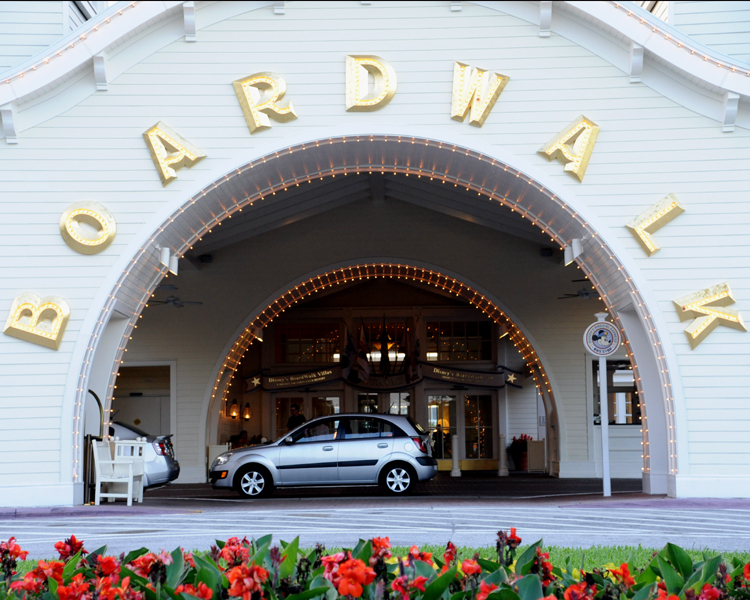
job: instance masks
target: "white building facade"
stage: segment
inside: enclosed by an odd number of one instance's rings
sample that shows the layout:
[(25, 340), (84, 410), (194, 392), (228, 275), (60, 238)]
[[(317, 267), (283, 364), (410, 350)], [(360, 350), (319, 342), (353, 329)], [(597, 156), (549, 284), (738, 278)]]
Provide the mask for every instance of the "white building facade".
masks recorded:
[[(750, 2), (669, 2), (666, 22), (630, 2), (436, 2), (231, 2), (3, 3), (0, 7), (0, 223), (3, 262), (0, 280), (0, 485), (2, 506), (73, 504), (83, 502), (85, 434), (100, 435), (111, 418), (173, 435), (183, 482), (205, 482), (208, 450), (240, 432), (273, 438), (283, 433), (288, 406), (297, 402), (309, 416), (331, 412), (393, 411), (408, 414), (431, 429), (440, 460), (457, 451), (465, 469), (497, 469), (507, 441), (522, 434), (544, 441), (544, 470), (554, 477), (602, 477), (598, 379), (581, 337), (597, 312), (607, 311), (625, 340), (609, 366), (612, 476), (642, 479), (644, 492), (674, 496), (750, 497), (750, 408), (750, 341), (743, 318), (750, 310)], [(369, 346), (372, 379), (354, 383), (341, 368), (348, 336)], [(392, 357), (388, 369), (379, 361), (386, 342)], [(455, 433), (460, 447), (444, 446)]]

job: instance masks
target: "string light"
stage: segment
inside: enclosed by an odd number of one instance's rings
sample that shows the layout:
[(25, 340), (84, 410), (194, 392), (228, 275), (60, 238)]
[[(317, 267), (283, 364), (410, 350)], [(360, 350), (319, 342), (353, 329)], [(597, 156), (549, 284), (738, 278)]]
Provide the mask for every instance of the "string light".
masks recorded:
[[(673, 44), (677, 47), (690, 52), (690, 54), (695, 54), (696, 50), (674, 38), (664, 30), (649, 23), (647, 24), (644, 19), (638, 16), (618, 2), (613, 1), (609, 2), (616, 7), (615, 8), (624, 12), (630, 17), (638, 20), (641, 24), (646, 26), (654, 32), (664, 36), (665, 40)], [(723, 68), (732, 72), (743, 72), (746, 76), (750, 76), (750, 71), (737, 65), (729, 64), (720, 61), (710, 57), (707, 55), (703, 55), (704, 62), (710, 62), (719, 68)]]
[[(76, 47), (76, 42), (71, 42), (64, 47), (54, 51), (53, 53), (44, 58), (38, 63), (32, 66), (5, 77), (0, 81), (0, 85), (10, 84), (13, 81), (22, 77), (31, 71), (35, 71), (62, 56), (63, 53)], [(99, 23), (92, 25), (83, 33), (79, 35), (79, 41), (85, 41), (87, 37), (94, 32), (98, 32), (100, 27), (106, 26), (115, 18), (122, 16), (124, 12), (133, 8), (142, 2), (134, 1), (121, 9), (115, 14), (107, 18), (105, 23)]]
[[(521, 215), (560, 247), (566, 246), (573, 237), (584, 239), (589, 250), (600, 249), (605, 253), (584, 252), (577, 261), (592, 283), (620, 329), (624, 329), (605, 289), (618, 289), (623, 283), (632, 296), (634, 305), (653, 345), (668, 415), (669, 473), (678, 473), (672, 388), (657, 329), (642, 297), (623, 266), (588, 223), (562, 200), (524, 173), (508, 165), (465, 148), (430, 139), (409, 138), (401, 157), (379, 152), (377, 143), (398, 145), (398, 138), (370, 135), (348, 138), (356, 143), (347, 148), (348, 165), (337, 162), (343, 160), (342, 153), (327, 149), (348, 142), (346, 137), (310, 142), (282, 149), (232, 170), (190, 198), (165, 221), (139, 249), (119, 278), (102, 311), (103, 316), (113, 309), (117, 297), (136, 305), (115, 359), (115, 367), (121, 363), (126, 344), (148, 299), (167, 272), (160, 263), (155, 244), (170, 245), (180, 258), (233, 212), (251, 209), (255, 203), (303, 183), (340, 175), (389, 171), (397, 176), (411, 174), (464, 188)], [(402, 265), (370, 264), (339, 269), (316, 277), (294, 287), (261, 311), (253, 322), (260, 329), (285, 310), (308, 295), (332, 285), (339, 285), (369, 277), (410, 278), (464, 298), (497, 323), (510, 323), (505, 314), (482, 295), (452, 278), (426, 269)], [(537, 354), (517, 327), (512, 326), (508, 337), (530, 366), (540, 393), (551, 396), (552, 386)], [(256, 337), (247, 330), (233, 346), (223, 363), (213, 387), (212, 399), (223, 396), (223, 384), (232, 377), (243, 354)], [(205, 222), (197, 210), (205, 211), (222, 191), (222, 184), (231, 182), (233, 190), (241, 189), (245, 197), (238, 197), (232, 192), (232, 210), (210, 211), (212, 219)], [(87, 380), (96, 344), (102, 335), (104, 317), (95, 326), (83, 363), (80, 378), (82, 383)], [(470, 158), (491, 174), (505, 174), (506, 178), (488, 177), (483, 181), (466, 170), (464, 157)], [(645, 410), (641, 379), (629, 343), (624, 337), (634, 371), (638, 393)], [(296, 153), (302, 153), (303, 158), (276, 166), (268, 164)], [(460, 166), (450, 165), (451, 153), (460, 152), (464, 161)], [(85, 400), (85, 385), (78, 388), (78, 415)], [(441, 152), (420, 161), (418, 154), (425, 149)], [(644, 411), (644, 448), (648, 448), (646, 416)], [(304, 158), (307, 149), (319, 149), (308, 161)], [(644, 453), (644, 471), (649, 470), (647, 449)], [(106, 404), (111, 404), (112, 374)], [(451, 170), (464, 169), (454, 176)], [(539, 195), (546, 200), (539, 206)], [(200, 222), (199, 230), (190, 226)]]

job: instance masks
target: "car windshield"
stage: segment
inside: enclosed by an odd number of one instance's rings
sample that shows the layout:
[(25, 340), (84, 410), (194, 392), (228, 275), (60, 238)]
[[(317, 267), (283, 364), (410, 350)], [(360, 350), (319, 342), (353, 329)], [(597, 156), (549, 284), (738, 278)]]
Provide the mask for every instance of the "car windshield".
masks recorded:
[(114, 422), (114, 424), (129, 430), (141, 437), (146, 437), (150, 436), (150, 434), (138, 428), (138, 427), (120, 422)]

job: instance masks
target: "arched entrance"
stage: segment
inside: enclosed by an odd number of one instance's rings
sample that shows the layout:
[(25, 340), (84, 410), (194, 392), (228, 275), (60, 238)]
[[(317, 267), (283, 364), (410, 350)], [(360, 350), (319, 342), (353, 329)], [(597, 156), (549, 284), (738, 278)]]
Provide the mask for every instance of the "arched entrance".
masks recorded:
[[(177, 209), (140, 248), (117, 283), (93, 333), (80, 376), (86, 382), (107, 317), (117, 303), (129, 307), (130, 317), (116, 353), (115, 366), (121, 359), (127, 341), (148, 298), (168, 269), (160, 263), (160, 249), (166, 247), (181, 257), (229, 219), (266, 201), (280, 201), (304, 184), (368, 175), (372, 197), (378, 195), (378, 175), (398, 178), (412, 186), (421, 184), (437, 186), (462, 195), (462, 200), (476, 205), (489, 202), (519, 217), (561, 249), (580, 239), (582, 251), (576, 260), (623, 332), (644, 409), (643, 445), (644, 472), (649, 475), (655, 470), (664, 481), (657, 486), (646, 486), (647, 491), (666, 491), (666, 475), (677, 473), (673, 402), (668, 374), (657, 331), (644, 300), (628, 272), (608, 244), (588, 222), (555, 193), (521, 171), (490, 156), (451, 144), (415, 137), (371, 135), (330, 138), (288, 147), (246, 164), (216, 180)], [(258, 319), (257, 327), (294, 297), (291, 289), (270, 298), (251, 319)], [(218, 371), (211, 394), (221, 393), (222, 378)], [(543, 382), (554, 398), (554, 383), (540, 371)], [(81, 387), (75, 409), (80, 409), (85, 385)], [(108, 399), (118, 370), (112, 369)]]
[(252, 313), (227, 346), (223, 359), (215, 367), (216, 376), (212, 386), (210, 402), (206, 403), (202, 419), (206, 424), (206, 438), (211, 443), (217, 443), (215, 417), (221, 406), (228, 402), (227, 396), (231, 383), (248, 348), (256, 339), (262, 341), (263, 330), (276, 318), (314, 294), (353, 284), (379, 279), (412, 282), (427, 288), (437, 290), (462, 300), (482, 313), (500, 328), (502, 337), (506, 335), (522, 358), (544, 404), (546, 415), (547, 464), (556, 463), (559, 459), (559, 432), (564, 432), (564, 427), (559, 426), (562, 416), (557, 408), (550, 378), (544, 365), (544, 360), (536, 351), (530, 333), (516, 323), (507, 308), (501, 307), (500, 302), (488, 292), (454, 274), (447, 274), (425, 266), (415, 266), (391, 259), (336, 268), (313, 274), (302, 281), (285, 286), (268, 305), (259, 308)]

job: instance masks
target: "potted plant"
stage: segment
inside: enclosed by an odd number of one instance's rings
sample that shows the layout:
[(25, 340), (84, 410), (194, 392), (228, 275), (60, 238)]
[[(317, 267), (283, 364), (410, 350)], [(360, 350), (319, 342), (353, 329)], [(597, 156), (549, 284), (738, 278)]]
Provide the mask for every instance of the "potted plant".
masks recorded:
[(527, 452), (528, 448), (528, 442), (533, 439), (530, 435), (522, 434), (518, 437), (513, 437), (512, 442), (508, 445), (507, 450), (508, 453), (513, 462), (514, 468), (516, 470), (524, 471), (528, 470), (528, 456)]

